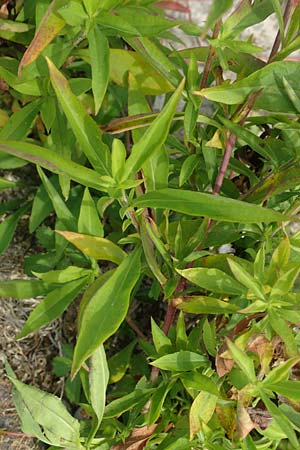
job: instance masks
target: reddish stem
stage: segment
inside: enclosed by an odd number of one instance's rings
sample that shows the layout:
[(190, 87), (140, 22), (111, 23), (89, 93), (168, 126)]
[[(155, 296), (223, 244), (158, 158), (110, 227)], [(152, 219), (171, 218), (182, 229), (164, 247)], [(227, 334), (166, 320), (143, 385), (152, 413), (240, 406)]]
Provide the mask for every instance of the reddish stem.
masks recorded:
[(144, 334), (139, 328), (136, 324), (131, 318), (131, 317), (127, 315), (126, 317), (126, 321), (130, 327), (134, 330), (138, 337), (139, 337), (144, 340), (147, 340), (147, 338)]
[[(285, 9), (283, 16), (284, 28), (285, 29), (287, 25), (290, 18), (291, 12), (293, 8), (298, 6), (299, 0), (287, 0), (286, 6)], [(280, 30), (279, 30), (276, 36), (271, 52), (269, 57), (268, 62), (271, 62), (272, 59), (276, 53), (277, 53), (280, 46), (281, 39), (281, 35)]]
[(228, 166), (232, 152), (234, 146), (236, 141), (236, 137), (234, 134), (230, 134), (227, 140), (226, 141), (225, 151), (223, 159), (218, 173), (213, 191), (213, 195), (219, 195), (224, 179)]
[[(215, 54), (215, 48), (212, 46), (210, 46), (208, 57), (207, 57), (200, 84), (200, 90), (204, 88), (205, 88), (211, 68)], [(215, 39), (218, 37), (222, 22), (221, 18), (216, 22), (212, 38)]]

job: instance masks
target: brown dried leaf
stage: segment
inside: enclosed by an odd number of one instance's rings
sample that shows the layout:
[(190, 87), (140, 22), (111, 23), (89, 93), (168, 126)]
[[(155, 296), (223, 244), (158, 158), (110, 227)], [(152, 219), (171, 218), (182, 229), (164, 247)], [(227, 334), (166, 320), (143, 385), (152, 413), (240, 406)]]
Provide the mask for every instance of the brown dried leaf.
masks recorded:
[(248, 434), (254, 429), (258, 427), (257, 426), (251, 419), (250, 415), (248, 414), (247, 409), (243, 406), (242, 402), (238, 402), (237, 409), (237, 430), (238, 434), (241, 439), (245, 439)]
[(274, 351), (274, 341), (269, 341), (264, 334), (256, 334), (250, 337), (247, 345), (247, 349), (254, 353), (255, 353), (259, 356), (261, 367), (260, 375), (266, 375), (269, 370), (269, 366), (271, 362)]
[(227, 348), (226, 344), (223, 344), (220, 348), (216, 356), (215, 360), (216, 370), (219, 377), (221, 377), (226, 374), (229, 373), (234, 365), (234, 362), (232, 358), (228, 358), (226, 352)]
[(133, 429), (132, 433), (131, 434), (126, 440), (123, 444), (119, 444), (112, 447), (111, 450), (143, 450), (147, 442), (153, 434), (158, 424), (154, 424), (150, 427), (146, 426), (142, 427)]

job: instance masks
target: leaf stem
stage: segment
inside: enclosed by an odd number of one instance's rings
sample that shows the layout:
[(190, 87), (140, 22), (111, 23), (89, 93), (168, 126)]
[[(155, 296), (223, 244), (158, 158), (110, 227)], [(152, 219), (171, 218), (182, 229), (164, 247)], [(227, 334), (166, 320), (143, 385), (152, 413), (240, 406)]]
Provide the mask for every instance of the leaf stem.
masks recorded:
[[(299, 0), (287, 0), (283, 16), (284, 29), (285, 29), (289, 21), (291, 13), (293, 7), (297, 7)], [(283, 38), (279, 29), (278, 31), (269, 57), (268, 62), (271, 62), (273, 58), (278, 51), (282, 37)]]
[(138, 337), (139, 337), (144, 340), (147, 340), (147, 338), (144, 334), (139, 328), (136, 324), (131, 318), (128, 314), (126, 317), (126, 321), (130, 327), (134, 330)]
[[(208, 77), (211, 70), (211, 68), (215, 54), (215, 49), (211, 44), (210, 46), (209, 53), (205, 63), (205, 65), (202, 76), (200, 86), (200, 90), (205, 88), (207, 83)], [(219, 34), (222, 22), (221, 18), (216, 22), (213, 34), (213, 40), (217, 38)]]

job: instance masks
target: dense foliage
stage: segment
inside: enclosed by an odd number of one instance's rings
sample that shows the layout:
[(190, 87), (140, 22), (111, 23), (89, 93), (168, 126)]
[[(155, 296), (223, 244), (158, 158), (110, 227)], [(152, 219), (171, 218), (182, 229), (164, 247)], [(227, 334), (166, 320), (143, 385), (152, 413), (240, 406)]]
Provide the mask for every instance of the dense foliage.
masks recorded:
[[(34, 0), (7, 3), (7, 17), (0, 20), (1, 55), (0, 66), (2, 97), (0, 144), (1, 189), (16, 187), (5, 174), (32, 162), (38, 173), (26, 190), (26, 196), (1, 204), (0, 249), (3, 253), (13, 237), (19, 218), (30, 213), (29, 228), (45, 251), (25, 259), (24, 268), (30, 279), (1, 282), (0, 295), (22, 299), (43, 296), (16, 338), (23, 338), (61, 315), (79, 295), (78, 333), (75, 347), (63, 346), (64, 352), (52, 362), (55, 373), (66, 378), (65, 401), (18, 381), (7, 362), (7, 373), (14, 386), (14, 401), (22, 422), (23, 431), (50, 445), (52, 449), (128, 450), (225, 449), (299, 449), (300, 416), (299, 329), (300, 320), (298, 275), (300, 270), (300, 232), (291, 233), (299, 209), (300, 169), (300, 96), (299, 83), (300, 63), (286, 59), (300, 47), (300, 3), (292, 0), (242, 0), (234, 10), (232, 0), (214, 0), (205, 26), (168, 19), (163, 8), (181, 6), (177, 3), (148, 0)], [(279, 32), (272, 49), (261, 49), (241, 32), (275, 13)], [(206, 45), (175, 51), (179, 38), (174, 29), (201, 38)], [(80, 420), (72, 414), (78, 405), (85, 413)], [(267, 60), (260, 56), (269, 52)]]

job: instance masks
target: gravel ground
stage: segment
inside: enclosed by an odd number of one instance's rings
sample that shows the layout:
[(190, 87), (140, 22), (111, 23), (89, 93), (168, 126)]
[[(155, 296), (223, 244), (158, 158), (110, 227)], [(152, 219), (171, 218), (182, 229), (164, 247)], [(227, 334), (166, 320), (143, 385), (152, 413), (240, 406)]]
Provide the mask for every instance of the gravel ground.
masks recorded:
[[(37, 303), (38, 299), (31, 299), (24, 301), (18, 301), (11, 299), (2, 299), (0, 305), (0, 325), (2, 329), (2, 336), (0, 340), (0, 350), (6, 354), (21, 380), (32, 383), (44, 389), (53, 391), (59, 394), (61, 387), (52, 376), (49, 361), (51, 357), (59, 352), (59, 342), (62, 331), (61, 322), (57, 321), (33, 336), (19, 342), (15, 342), (15, 336), (22, 326), (29, 312)], [(20, 432), (18, 419), (10, 399), (9, 384), (3, 377), (0, 383), (0, 429), (6, 430), (6, 434), (0, 435), (0, 450), (12, 449), (33, 450), (41, 448), (34, 440), (24, 437)], [(9, 248), (0, 259), (0, 279), (15, 278), (23, 277), (22, 266), (24, 257), (32, 248), (32, 241), (26, 230), (27, 225), (25, 220), (19, 229), (13, 242)], [(247, 31), (247, 35), (252, 34), (254, 43), (264, 48), (263, 56), (268, 55), (275, 39), (277, 24), (276, 18), (274, 16)], [(204, 23), (210, 8), (212, 0), (186, 0), (185, 4), (191, 8), (191, 17), (196, 24), (200, 25)], [(184, 45), (191, 47), (198, 45), (198, 41), (195, 37), (184, 40)], [(176, 17), (184, 20), (188, 19), (187, 14), (177, 12)], [(184, 0), (180, 1), (184, 5)]]

